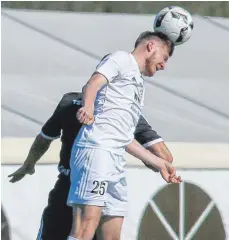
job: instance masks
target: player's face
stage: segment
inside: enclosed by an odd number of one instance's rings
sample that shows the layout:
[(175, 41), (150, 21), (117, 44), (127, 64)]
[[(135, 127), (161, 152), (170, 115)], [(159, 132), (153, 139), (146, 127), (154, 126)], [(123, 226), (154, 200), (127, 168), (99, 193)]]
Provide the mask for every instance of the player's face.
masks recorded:
[(149, 48), (151, 52), (151, 55), (149, 51), (149, 56), (146, 60), (145, 67), (145, 71), (144, 75), (150, 77), (151, 77), (157, 72), (155, 71), (164, 70), (165, 66), (166, 63), (169, 58), (169, 51), (168, 47), (164, 44), (162, 44), (155, 42), (157, 43), (153, 43), (151, 49), (149, 44)]

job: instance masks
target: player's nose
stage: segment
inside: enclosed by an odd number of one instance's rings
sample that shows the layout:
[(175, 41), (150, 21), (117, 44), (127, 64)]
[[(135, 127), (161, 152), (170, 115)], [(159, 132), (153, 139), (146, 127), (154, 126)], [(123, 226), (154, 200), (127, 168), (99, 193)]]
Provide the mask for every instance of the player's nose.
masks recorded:
[(165, 65), (164, 61), (161, 65), (161, 70), (164, 70), (165, 69)]
[(158, 63), (157, 70), (157, 71), (160, 70), (164, 70), (165, 68), (165, 63), (160, 63), (159, 65)]

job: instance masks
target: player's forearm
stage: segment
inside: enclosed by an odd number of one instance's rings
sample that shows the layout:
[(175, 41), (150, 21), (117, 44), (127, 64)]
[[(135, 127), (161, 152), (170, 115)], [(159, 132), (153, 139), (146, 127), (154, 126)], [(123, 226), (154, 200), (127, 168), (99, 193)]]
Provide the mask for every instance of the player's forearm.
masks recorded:
[(148, 165), (152, 166), (159, 170), (163, 168), (164, 164), (164, 160), (158, 157), (151, 153), (143, 147), (135, 140), (134, 140), (126, 147), (126, 151), (133, 156), (139, 159), (144, 163)]
[(160, 143), (156, 143), (151, 145), (146, 148), (148, 150), (154, 154), (155, 155), (167, 161), (172, 163), (173, 161), (173, 157), (171, 153), (164, 142), (158, 142)]
[(24, 163), (26, 165), (32, 166), (36, 164), (36, 163), (44, 154), (49, 148), (52, 141), (52, 140), (47, 139), (43, 137), (39, 134), (35, 139), (31, 147), (27, 157)]
[(83, 94), (82, 103), (84, 107), (90, 106), (94, 106), (94, 104), (96, 97), (97, 93), (102, 87), (103, 86), (107, 83), (107, 80), (101, 74), (95, 73), (88, 82), (83, 88)]

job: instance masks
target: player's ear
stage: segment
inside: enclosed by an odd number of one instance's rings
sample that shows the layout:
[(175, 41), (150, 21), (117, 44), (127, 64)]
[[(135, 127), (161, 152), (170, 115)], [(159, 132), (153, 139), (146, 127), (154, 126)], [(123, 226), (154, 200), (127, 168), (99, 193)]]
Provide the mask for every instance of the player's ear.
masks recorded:
[(153, 41), (149, 41), (147, 44), (147, 50), (150, 54), (151, 53), (155, 50), (155, 42)]
[(82, 93), (83, 95), (86, 88), (86, 86), (87, 85), (83, 86), (82, 91)]

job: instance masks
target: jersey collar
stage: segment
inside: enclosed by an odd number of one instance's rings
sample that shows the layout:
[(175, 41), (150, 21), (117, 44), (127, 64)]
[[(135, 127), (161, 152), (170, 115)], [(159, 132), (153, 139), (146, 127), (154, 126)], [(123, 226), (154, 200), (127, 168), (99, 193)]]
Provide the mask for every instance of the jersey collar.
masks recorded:
[(138, 72), (141, 77), (142, 77), (142, 75), (139, 68), (138, 64), (135, 58), (132, 54), (131, 52), (130, 54), (129, 54), (132, 62), (135, 67), (135, 68)]

